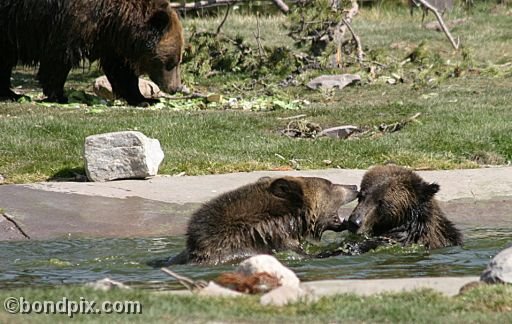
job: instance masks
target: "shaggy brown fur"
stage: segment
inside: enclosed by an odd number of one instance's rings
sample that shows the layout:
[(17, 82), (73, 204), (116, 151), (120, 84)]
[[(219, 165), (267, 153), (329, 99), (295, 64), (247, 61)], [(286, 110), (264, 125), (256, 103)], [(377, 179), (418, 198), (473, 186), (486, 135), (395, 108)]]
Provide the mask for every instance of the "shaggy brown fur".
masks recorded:
[(276, 251), (293, 250), (303, 254), (299, 243), (306, 238), (319, 239), (324, 231), (329, 230), (339, 231), (344, 230), (339, 212), (342, 205), (355, 199), (357, 194), (356, 186), (336, 185), (325, 179), (309, 177), (283, 177), (281, 178), (263, 178), (256, 182), (219, 196), (206, 204), (193, 214), (189, 222), (187, 232), (187, 245), (185, 251), (170, 260), (170, 264), (188, 263), (213, 264), (230, 261), (258, 254), (271, 254)]
[[(427, 248), (433, 249), (453, 245), (462, 245), (462, 235), (452, 222), (448, 220), (440, 208), (434, 196), (439, 189), (439, 185), (425, 182), (420, 176), (410, 170), (394, 165), (378, 166), (371, 169), (364, 175), (358, 197), (358, 204), (349, 218), (349, 231), (361, 233), (374, 237), (380, 237), (382, 242), (395, 242), (405, 245), (416, 243), (422, 244)], [(365, 252), (363, 247), (361, 252)]]
[(38, 78), (48, 101), (67, 102), (63, 89), (69, 70), (85, 58), (92, 61), (98, 59), (115, 93), (132, 105), (147, 105), (156, 101), (142, 96), (138, 87), (138, 76), (145, 73), (165, 91), (174, 91), (180, 86), (179, 69), (183, 44), (183, 33), (181, 24), (176, 13), (169, 5), (168, 0), (1, 0), (0, 5), (0, 100), (17, 100), (20, 96), (10, 89), (10, 78), (13, 67), (20, 63), (28, 65), (39, 65)]

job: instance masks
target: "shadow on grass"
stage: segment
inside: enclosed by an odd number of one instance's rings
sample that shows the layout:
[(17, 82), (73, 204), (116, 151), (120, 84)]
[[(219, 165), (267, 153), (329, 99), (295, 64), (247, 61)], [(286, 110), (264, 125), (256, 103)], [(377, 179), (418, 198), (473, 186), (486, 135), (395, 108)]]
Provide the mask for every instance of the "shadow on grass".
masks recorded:
[(83, 167), (76, 167), (74, 168), (65, 168), (60, 170), (47, 179), (45, 180), (50, 181), (54, 181), (58, 182), (67, 181), (86, 182), (87, 178), (85, 170)]

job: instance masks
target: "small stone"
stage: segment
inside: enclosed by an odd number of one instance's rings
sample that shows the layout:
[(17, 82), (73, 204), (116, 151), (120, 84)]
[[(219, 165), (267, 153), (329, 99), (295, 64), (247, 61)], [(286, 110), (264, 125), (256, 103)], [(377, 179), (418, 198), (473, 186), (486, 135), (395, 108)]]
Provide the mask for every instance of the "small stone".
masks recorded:
[(276, 288), (265, 294), (260, 298), (260, 304), (264, 305), (283, 306), (288, 304), (297, 302), (306, 297), (307, 295), (305, 291), (299, 287), (289, 286), (283, 286)]
[(284, 266), (274, 257), (270, 255), (256, 255), (244, 261), (238, 266), (237, 271), (246, 275), (249, 275), (257, 273), (265, 272), (269, 274), (278, 278), (280, 285), (282, 286), (299, 287), (300, 281), (294, 272), (288, 268)]
[[(106, 76), (102, 76), (95, 79), (93, 90), (96, 95), (104, 99), (109, 100), (114, 100), (118, 98), (113, 93), (111, 85), (108, 80)], [(139, 89), (141, 93), (144, 97), (151, 98), (159, 98), (162, 94), (158, 86), (154, 82), (147, 80), (139, 78)]]
[(157, 139), (150, 139), (140, 132), (134, 131), (123, 131), (89, 136), (85, 139), (84, 154), (86, 175), (90, 181), (106, 181), (118, 179), (139, 178), (145, 178), (154, 176), (158, 173), (158, 168), (164, 157), (164, 154)]
[(131, 288), (121, 282), (116, 281), (109, 278), (105, 278), (94, 282), (86, 283), (85, 286), (91, 288), (95, 290), (106, 291), (108, 291), (112, 289), (129, 289)]
[(0, 184), (3, 184), (5, 182), (5, 178), (0, 174)]
[(487, 267), (483, 272), (481, 276), (480, 280), (487, 283), (505, 283), (512, 284), (512, 245), (497, 254), (489, 263)]
[(313, 79), (307, 85), (307, 87), (314, 90), (319, 89), (330, 89), (335, 88), (342, 89), (347, 86), (361, 81), (361, 76), (354, 74), (343, 74), (339, 75), (323, 75)]
[(361, 132), (361, 129), (356, 126), (348, 125), (344, 125), (346, 126), (339, 126), (326, 129), (317, 134), (318, 137), (325, 136), (332, 137), (330, 138), (344, 139), (348, 138), (352, 134), (357, 132)]

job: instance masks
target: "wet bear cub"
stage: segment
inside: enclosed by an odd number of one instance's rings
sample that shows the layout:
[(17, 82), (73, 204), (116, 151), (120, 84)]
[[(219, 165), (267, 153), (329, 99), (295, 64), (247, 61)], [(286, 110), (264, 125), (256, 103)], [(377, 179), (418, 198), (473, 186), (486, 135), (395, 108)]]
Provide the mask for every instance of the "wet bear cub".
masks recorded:
[(358, 198), (358, 204), (349, 217), (347, 226), (351, 232), (367, 235), (371, 238), (366, 242), (357, 245), (358, 252), (363, 253), (382, 244), (397, 243), (405, 246), (415, 243), (423, 245), (428, 249), (432, 249), (456, 245), (462, 245), (463, 241), (462, 235), (452, 222), (448, 220), (440, 208), (434, 196), (439, 190), (439, 185), (426, 182), (413, 171), (394, 165), (372, 167), (363, 177)]
[(223, 194), (207, 203), (194, 213), (188, 224), (186, 248), (183, 252), (170, 260), (168, 264), (196, 263), (201, 264), (215, 264), (232, 261), (257, 254), (271, 254), (278, 251), (291, 250), (302, 253), (300, 242), (307, 238), (319, 240), (325, 230), (341, 231), (345, 229), (343, 219), (340, 215), (340, 207), (356, 198), (357, 194), (356, 186), (334, 184), (324, 178), (304, 177), (287, 177), (273, 178), (265, 177), (253, 183)]

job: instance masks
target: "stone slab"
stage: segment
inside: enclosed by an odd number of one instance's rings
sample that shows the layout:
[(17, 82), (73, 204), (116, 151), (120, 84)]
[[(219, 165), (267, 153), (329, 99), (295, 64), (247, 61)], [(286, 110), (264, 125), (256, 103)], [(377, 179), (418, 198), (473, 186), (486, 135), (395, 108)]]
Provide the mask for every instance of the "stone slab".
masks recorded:
[[(338, 183), (359, 184), (365, 170), (314, 170), (310, 171), (264, 172), (239, 173), (219, 175), (174, 177), (170, 176), (162, 176), (146, 180), (127, 180), (104, 183), (78, 182), (50, 182), (22, 185), (0, 185), (0, 208), (10, 215), (23, 230), (33, 239), (46, 239), (83, 236), (92, 237), (133, 237), (182, 235), (185, 231), (188, 218), (200, 204), (224, 192), (254, 181), (263, 176), (295, 175), (324, 177)], [(478, 226), (512, 228), (512, 167), (443, 171), (423, 171), (418, 173), (428, 181), (437, 182), (442, 186), (438, 195), (442, 207), (452, 221), (462, 228)], [(7, 228), (0, 230), (0, 240), (17, 239), (13, 231)], [(352, 202), (344, 207), (343, 212), (348, 216), (356, 203)]]
[(475, 281), (479, 281), (479, 277), (472, 276), (466, 277), (432, 277), (410, 278), (386, 279), (350, 280), (330, 280), (306, 282), (301, 284), (302, 288), (309, 291), (315, 297), (319, 297), (330, 296), (338, 294), (355, 294), (363, 296), (385, 293), (395, 293), (411, 291), (422, 289), (432, 289), (445, 295), (449, 296), (453, 296), (458, 294), (461, 287), (470, 282)]

